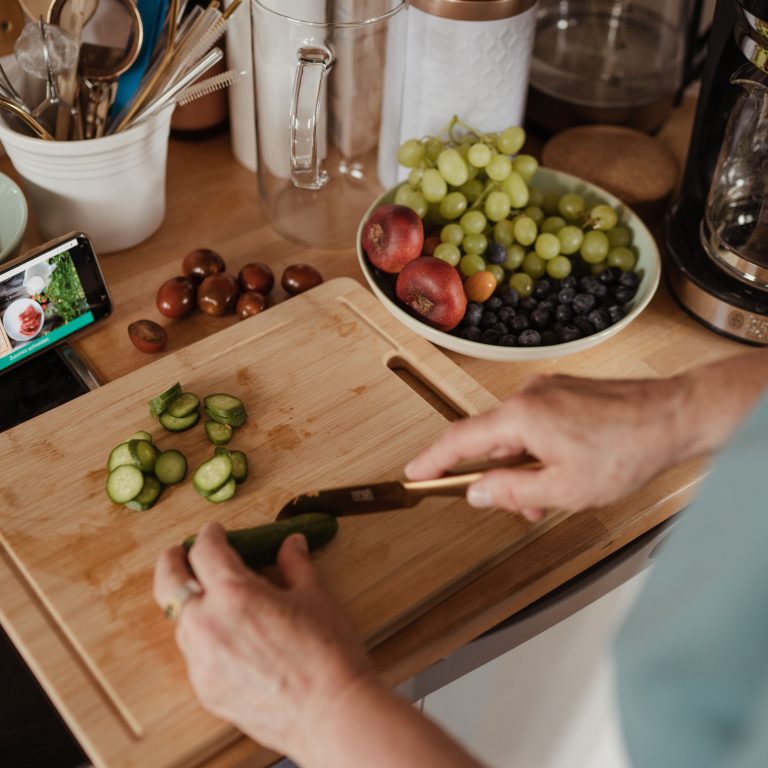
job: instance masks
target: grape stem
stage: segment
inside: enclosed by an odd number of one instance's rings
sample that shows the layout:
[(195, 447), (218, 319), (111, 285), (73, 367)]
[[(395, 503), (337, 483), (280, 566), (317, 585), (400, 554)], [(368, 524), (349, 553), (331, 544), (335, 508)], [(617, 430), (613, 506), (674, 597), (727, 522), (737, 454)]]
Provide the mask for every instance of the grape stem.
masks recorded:
[(483, 191), (468, 209), (469, 211), (478, 209), (490, 193), (499, 187), (501, 183), (494, 181), (488, 181)]

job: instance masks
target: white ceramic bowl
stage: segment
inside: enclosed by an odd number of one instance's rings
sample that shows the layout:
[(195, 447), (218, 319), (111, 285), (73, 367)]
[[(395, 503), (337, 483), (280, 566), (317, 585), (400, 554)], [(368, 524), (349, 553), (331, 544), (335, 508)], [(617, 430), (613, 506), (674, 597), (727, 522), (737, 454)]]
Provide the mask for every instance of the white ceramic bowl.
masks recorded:
[(18, 253), (26, 230), (28, 213), (26, 200), (19, 186), (7, 175), (0, 173), (0, 263), (15, 257)]
[[(17, 341), (28, 341), (36, 337), (40, 332), (44, 324), (44, 314), (41, 305), (32, 299), (24, 298), (19, 298), (9, 304), (4, 313), (3, 318), (3, 326), (9, 337)], [(38, 316), (38, 324), (34, 333), (27, 335), (21, 332), (21, 322), (20, 315), (31, 307), (35, 311)]]
[(595, 185), (565, 173), (540, 167), (534, 180), (534, 186), (545, 193), (557, 193), (576, 192), (584, 197), (588, 207), (603, 201), (614, 207), (619, 214), (619, 223), (632, 232), (632, 245), (638, 256), (636, 268), (642, 278), (637, 293), (629, 304), (629, 311), (624, 318), (602, 331), (574, 341), (539, 347), (506, 347), (465, 340), (457, 336), (435, 329), (408, 312), (396, 299), (394, 291), (395, 276), (384, 274), (370, 264), (361, 246), (362, 227), (373, 211), (382, 204), (394, 202), (395, 189), (391, 189), (378, 198), (366, 212), (358, 228), (356, 242), (358, 258), (362, 271), (372, 290), (388, 311), (409, 328), (438, 346), (472, 357), (503, 362), (547, 359), (575, 353), (597, 345), (614, 336), (636, 319), (653, 297), (660, 280), (660, 258), (655, 240), (645, 225), (633, 211), (610, 193)]

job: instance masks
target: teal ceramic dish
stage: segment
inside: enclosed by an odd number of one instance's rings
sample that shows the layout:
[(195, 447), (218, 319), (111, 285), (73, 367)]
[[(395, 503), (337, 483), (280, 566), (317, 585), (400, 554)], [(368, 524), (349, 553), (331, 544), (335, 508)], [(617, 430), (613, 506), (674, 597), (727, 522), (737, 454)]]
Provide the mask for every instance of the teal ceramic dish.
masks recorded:
[(0, 262), (6, 261), (16, 256), (19, 252), (27, 225), (27, 204), (24, 196), (18, 185), (10, 178), (4, 174), (0, 173)]

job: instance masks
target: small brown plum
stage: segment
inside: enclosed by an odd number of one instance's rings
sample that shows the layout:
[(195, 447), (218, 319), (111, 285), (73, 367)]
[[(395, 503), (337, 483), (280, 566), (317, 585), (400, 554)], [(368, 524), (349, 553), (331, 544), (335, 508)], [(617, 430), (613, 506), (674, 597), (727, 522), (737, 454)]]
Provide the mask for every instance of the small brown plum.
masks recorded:
[(234, 313), (240, 293), (240, 289), (237, 279), (229, 273), (223, 272), (207, 276), (199, 286), (197, 299), (199, 308), (208, 315), (219, 316)]
[(266, 296), (255, 291), (245, 291), (240, 297), (237, 302), (236, 309), (236, 313), (241, 320), (249, 317), (258, 314), (268, 308), (268, 302)]
[(159, 312), (167, 317), (174, 318), (182, 317), (190, 313), (195, 305), (196, 284), (189, 276), (176, 276), (165, 281), (158, 290), (156, 298), (156, 305)]
[(261, 262), (250, 262), (242, 267), (238, 274), (238, 280), (243, 291), (253, 291), (267, 296), (271, 291), (274, 285), (275, 279), (272, 269), (266, 264)]
[(184, 258), (182, 264), (182, 270), (184, 274), (199, 283), (208, 275), (225, 272), (226, 270), (225, 262), (219, 253), (209, 248), (201, 248), (190, 251)]
[(294, 264), (285, 268), (281, 278), (281, 284), (284, 290), (292, 296), (302, 293), (322, 283), (323, 279), (320, 273), (313, 266), (306, 264)]

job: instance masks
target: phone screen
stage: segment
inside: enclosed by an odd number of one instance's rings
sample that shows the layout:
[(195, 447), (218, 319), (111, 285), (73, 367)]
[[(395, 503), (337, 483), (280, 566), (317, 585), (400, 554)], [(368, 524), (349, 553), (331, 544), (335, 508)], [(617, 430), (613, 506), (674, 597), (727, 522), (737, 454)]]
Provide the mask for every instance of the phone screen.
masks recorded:
[(110, 313), (109, 297), (89, 241), (83, 236), (74, 236), (20, 263), (16, 262), (0, 273), (0, 372), (55, 344)]

